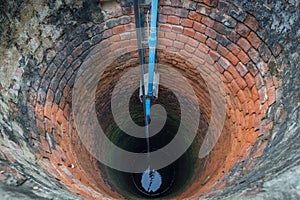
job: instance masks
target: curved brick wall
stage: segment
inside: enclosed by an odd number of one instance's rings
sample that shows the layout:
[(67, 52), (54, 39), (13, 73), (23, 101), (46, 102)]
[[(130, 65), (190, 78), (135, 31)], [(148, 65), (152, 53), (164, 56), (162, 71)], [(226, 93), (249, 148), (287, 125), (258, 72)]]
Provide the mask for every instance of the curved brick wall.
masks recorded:
[[(187, 198), (196, 199), (202, 196), (209, 197), (233, 194), (254, 195), (261, 190), (252, 186), (250, 192), (246, 190), (248, 180), (241, 182), (242, 177), (255, 172), (255, 168), (268, 159), (264, 154), (271, 154), (273, 145), (277, 141), (276, 133), (293, 132), (297, 129), (288, 130), (280, 128), (287, 119), (294, 122), (295, 118), (287, 118), (288, 112), (283, 107), (283, 98), (282, 91), (289, 85), (297, 86), (297, 82), (288, 82), (286, 77), (293, 74), (282, 74), (283, 70), (296, 70), (294, 56), (287, 65), (283, 55), (289, 55), (283, 43), (270, 42), (268, 26), (262, 28), (261, 14), (251, 10), (250, 5), (224, 1), (167, 1), (161, 0), (159, 10), (158, 63), (168, 65), (179, 71), (188, 79), (196, 93), (199, 105), (205, 116), (202, 123), (206, 124), (211, 116), (211, 95), (203, 78), (207, 76), (216, 77), (214, 91), (221, 92), (218, 87), (221, 83), (226, 91), (222, 94), (226, 100), (226, 117), (221, 136), (213, 150), (205, 159), (203, 168), (194, 170), (198, 177), (191, 182), (186, 190), (175, 197), (179, 199)], [(114, 12), (96, 19), (85, 18), (75, 19), (81, 22), (74, 26), (65, 24), (60, 36), (54, 39), (55, 43), (42, 53), (42, 61), (33, 57), (38, 51), (31, 54), (23, 54), (19, 62), (20, 67), (15, 72), (16, 80), (7, 87), (1, 85), (2, 124), (1, 132), (11, 144), (0, 146), (5, 164), (0, 163), (2, 171), (0, 179), (6, 183), (10, 176), (21, 182), (31, 180), (37, 185), (33, 190), (34, 195), (40, 196), (39, 191), (47, 190), (51, 191), (60, 186), (73, 194), (87, 199), (122, 198), (122, 194), (108, 184), (106, 178), (102, 174), (98, 163), (81, 142), (77, 133), (72, 110), (72, 91), (78, 71), (85, 65), (101, 65), (102, 55), (117, 59), (107, 67), (103, 82), (99, 86), (98, 96), (109, 106), (111, 87), (128, 68), (137, 66), (138, 61), (136, 49), (135, 28), (130, 2), (122, 1)], [(19, 81), (22, 86), (23, 93), (18, 96), (16, 102), (4, 98), (4, 91), (17, 88), (12, 84)], [(22, 171), (22, 162), (36, 162), (36, 169), (43, 169), (45, 174), (30, 175), (29, 169)], [(11, 110), (11, 116), (15, 116), (17, 125), (10, 129), (5, 126), (4, 107)], [(291, 100), (296, 106), (299, 101), (299, 87), (295, 87)], [(52, 14), (50, 20), (56, 20), (58, 28), (62, 26), (63, 16)], [(61, 199), (68, 193), (61, 189), (55, 195)], [(201, 144), (205, 132), (199, 132), (197, 138)], [(296, 163), (297, 157), (293, 157), (288, 166), (292, 166)], [(13, 136), (20, 128), (24, 136)], [(32, 151), (32, 156), (17, 156)], [(46, 177), (47, 181), (38, 181), (40, 176)], [(100, 115), (106, 111), (103, 106), (99, 111)], [(179, 92), (184, 93), (184, 89), (178, 88)], [(292, 145), (295, 150), (292, 154), (296, 154), (296, 146)], [(124, 56), (122, 52), (131, 52)]]

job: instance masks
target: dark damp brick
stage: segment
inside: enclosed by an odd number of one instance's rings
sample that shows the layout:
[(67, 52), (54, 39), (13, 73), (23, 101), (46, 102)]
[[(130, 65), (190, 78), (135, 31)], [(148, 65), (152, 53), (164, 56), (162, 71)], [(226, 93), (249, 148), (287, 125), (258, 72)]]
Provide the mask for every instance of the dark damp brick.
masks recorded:
[(119, 25), (118, 20), (116, 19), (112, 19), (107, 21), (106, 20), (105, 24), (108, 29), (110, 29), (118, 25)]
[(70, 67), (69, 67), (66, 72), (64, 76), (67, 80), (69, 80), (74, 72), (72, 68)]
[(229, 11), (229, 15), (231, 16), (237, 20), (241, 22), (244, 22), (245, 18), (246, 20), (247, 15), (248, 14), (242, 11), (236, 10), (238, 9), (233, 9)]
[(270, 50), (269, 49), (267, 45), (264, 44), (260, 45), (260, 46), (258, 50), (259, 50), (259, 53), (265, 62), (266, 62), (270, 59), (272, 55)]
[(83, 42), (82, 46), (82, 50), (85, 51), (91, 47), (91, 45), (90, 41), (87, 41)]
[(80, 55), (80, 57), (83, 61), (84, 60), (87, 58), (90, 52), (89, 50), (85, 51)]
[(83, 38), (82, 38), (79, 36), (75, 38), (73, 39), (75, 40), (71, 41), (71, 46), (72, 44), (73, 48), (79, 46), (82, 42)]
[(66, 57), (66, 56), (62, 51), (58, 54), (57, 55), (53, 61), (53, 62), (56, 66), (60, 66), (62, 64)]
[(119, 25), (122, 25), (127, 24), (131, 22), (131, 18), (128, 16), (124, 16), (119, 18), (118, 17), (117, 21)]
[(250, 73), (254, 76), (258, 73), (258, 70), (253, 62), (251, 62), (247, 63), (247, 66), (246, 66)]
[(57, 90), (55, 94), (55, 98), (54, 102), (57, 104), (59, 104), (60, 101), (62, 96), (62, 91), (58, 90)]
[(98, 26), (94, 29), (94, 30), (96, 34), (99, 34), (103, 32), (104, 30), (104, 26), (102, 25)]
[[(53, 64), (55, 63), (51, 63), (49, 67), (48, 68), (47, 72), (45, 72), (49, 74), (49, 78), (51, 79), (55, 74), (58, 68), (57, 65)], [(61, 64), (58, 65), (59, 67), (60, 65)]]
[(56, 77), (51, 81), (50, 85), (50, 89), (54, 91), (56, 91), (58, 87), (59, 82), (59, 78), (57, 77)]
[(231, 44), (231, 41), (226, 38), (225, 36), (218, 34), (217, 33), (216, 39), (222, 46), (226, 47)]
[(231, 18), (227, 18), (227, 19), (222, 20), (222, 23), (227, 27), (231, 28), (235, 28), (236, 24), (237, 24), (236, 20), (235, 20)]
[(102, 39), (102, 35), (97, 35), (93, 37), (92, 38), (91, 40), (93, 44), (98, 44)]

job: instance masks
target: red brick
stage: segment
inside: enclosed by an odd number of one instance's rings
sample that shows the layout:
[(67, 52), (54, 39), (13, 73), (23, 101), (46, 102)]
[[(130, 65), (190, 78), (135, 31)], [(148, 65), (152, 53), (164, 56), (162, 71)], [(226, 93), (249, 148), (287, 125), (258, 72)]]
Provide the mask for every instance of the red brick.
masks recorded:
[(223, 57), (227, 57), (226, 56), (229, 52), (226, 48), (219, 44), (217, 48), (218, 53), (220, 53)]
[(169, 39), (163, 38), (159, 40), (159, 44), (166, 46), (170, 46), (168, 47), (173, 46), (173, 41)]
[(208, 27), (207, 27), (205, 32), (205, 36), (206, 35), (211, 38), (215, 39), (217, 34), (216, 31)]
[(206, 53), (210, 52), (209, 51), (209, 48), (205, 45), (201, 43), (200, 42), (198, 49), (203, 52)]
[(250, 49), (251, 46), (249, 42), (244, 38), (240, 38), (237, 43), (239, 46), (240, 47), (246, 52)]
[(197, 12), (193, 11), (190, 11), (189, 14), (188, 18), (194, 21), (196, 21), (200, 22), (200, 21), (202, 17), (202, 15)]
[(174, 41), (176, 38), (177, 36), (178, 35), (172, 32), (166, 32), (165, 35), (166, 38)]
[(235, 55), (230, 52), (226, 55), (226, 58), (234, 65), (236, 65), (239, 61), (239, 60)]
[(217, 61), (218, 60), (220, 56), (217, 52), (210, 50), (209, 53), (210, 57), (215, 61)]
[(48, 101), (45, 105), (44, 116), (48, 118), (49, 119), (51, 119), (52, 113), (52, 106), (51, 108), (52, 104), (53, 103), (48, 103)]
[(111, 36), (113, 34), (111, 29), (104, 31), (103, 34), (103, 38), (107, 38)]
[(263, 153), (265, 148), (266, 148), (266, 147), (268, 143), (267, 141), (264, 141), (258, 148), (253, 156), (254, 160), (255, 159), (262, 156)]
[(184, 35), (178, 34), (177, 36), (177, 40), (183, 43), (187, 43), (187, 42), (189, 39), (190, 38)]
[(201, 20), (202, 23), (209, 27), (213, 27), (214, 23), (214, 19), (213, 21), (211, 18), (204, 16), (203, 16)]
[(208, 38), (206, 41), (207, 46), (214, 50), (216, 50), (217, 46), (217, 42), (216, 41), (211, 39), (212, 38)]
[(172, 28), (172, 32), (177, 33), (183, 33), (183, 27), (181, 26), (177, 26), (173, 25)]
[(238, 23), (236, 28), (237, 34), (238, 32), (241, 36), (246, 37), (249, 35), (250, 31), (250, 29), (248, 27), (241, 23)]
[(189, 36), (190, 37), (194, 37), (195, 33), (195, 30), (190, 28), (184, 28), (183, 34)]
[(234, 94), (237, 94), (240, 89), (235, 80), (233, 80), (230, 84), (233, 90)]
[(252, 16), (248, 15), (244, 22), (244, 25), (245, 23), (248, 27), (254, 31), (255, 31), (257, 30), (259, 26), (257, 20)]
[(168, 24), (161, 24), (159, 27), (160, 30), (164, 32), (171, 32), (172, 28), (172, 26)]
[(117, 26), (112, 29), (112, 33), (115, 35), (125, 32), (125, 27), (123, 26)]
[(180, 18), (176, 16), (168, 16), (167, 22), (171, 24), (174, 24), (179, 25), (180, 21)]
[(206, 40), (207, 38), (208, 37), (203, 34), (199, 32), (196, 32), (194, 38), (200, 42), (204, 43)]
[(193, 53), (195, 50), (195, 48), (190, 46), (191, 45), (186, 44), (185, 46), (185, 50), (190, 53)]
[(265, 84), (267, 88), (274, 86), (273, 79), (272, 75), (268, 72), (268, 74), (264, 76)]
[(189, 19), (184, 19), (186, 18), (182, 19), (181, 18), (181, 23), (180, 24), (185, 27), (191, 27), (189, 28), (193, 27), (193, 21)]
[(130, 24), (125, 24), (124, 27), (126, 32), (129, 32), (137, 30), (136, 29), (136, 27), (134, 23), (128, 23)]
[(237, 83), (241, 89), (245, 89), (247, 86), (247, 84), (243, 78), (239, 76), (240, 77), (238, 77), (235, 79)]
[(246, 76), (245, 75), (248, 71), (248, 70), (245, 65), (240, 62), (239, 62), (236, 67), (237, 70), (242, 77)]
[(215, 65), (217, 69), (221, 74), (225, 71), (222, 66), (218, 63), (216, 61)]
[(233, 66), (230, 66), (228, 69), (228, 70), (232, 75), (236, 80), (239, 76), (240, 78), (240, 75), (237, 71)]
[(239, 90), (237, 94), (237, 96), (240, 102), (242, 103), (246, 102), (246, 99), (243, 91), (241, 90)]
[(44, 119), (44, 109), (42, 104), (36, 104), (36, 110), (35, 108), (36, 112), (37, 119), (42, 120)]
[(227, 71), (224, 71), (224, 75), (228, 83), (230, 83), (233, 79), (232, 75)]
[(113, 36), (109, 38), (109, 40), (111, 43), (120, 41), (120, 35), (113, 35)]
[(252, 97), (253, 101), (255, 101), (259, 99), (258, 91), (257, 87), (253, 86), (251, 90)]
[(250, 58), (248, 56), (244, 51), (240, 51), (238, 55), (237, 55), (239, 59), (240, 59), (243, 64), (247, 64), (250, 60)]
[(262, 42), (258, 36), (253, 32), (251, 32), (248, 36), (247, 38), (249, 42), (250, 42), (253, 47), (257, 49), (260, 45)]
[(200, 23), (196, 22), (194, 22), (193, 28), (195, 29), (193, 30), (203, 33), (205, 33), (205, 31), (207, 27), (204, 25)]
[(255, 83), (253, 76), (249, 73), (248, 72), (245, 76), (245, 80), (249, 88), (251, 88)]
[(64, 116), (63, 118), (63, 110), (62, 109), (58, 109), (56, 117), (56, 122), (57, 120), (58, 124), (62, 124)]
[(268, 104), (269, 106), (275, 103), (276, 99), (276, 93), (275, 86), (268, 88), (268, 92), (267, 90), (268, 96)]
[(184, 43), (176, 41), (175, 40), (173, 46), (179, 49), (185, 48), (184, 47)]

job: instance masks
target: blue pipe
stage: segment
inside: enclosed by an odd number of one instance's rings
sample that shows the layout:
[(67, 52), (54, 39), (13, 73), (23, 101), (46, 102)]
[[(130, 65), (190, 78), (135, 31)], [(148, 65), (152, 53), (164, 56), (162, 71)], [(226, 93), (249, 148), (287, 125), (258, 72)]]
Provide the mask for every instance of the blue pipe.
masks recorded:
[(156, 53), (157, 35), (157, 23), (158, 5), (158, 0), (152, 0), (151, 13), (151, 26), (149, 40), (148, 39), (149, 47), (149, 61), (148, 76), (149, 74), (148, 81), (148, 96), (151, 97), (153, 96), (153, 83), (154, 75), (155, 63)]

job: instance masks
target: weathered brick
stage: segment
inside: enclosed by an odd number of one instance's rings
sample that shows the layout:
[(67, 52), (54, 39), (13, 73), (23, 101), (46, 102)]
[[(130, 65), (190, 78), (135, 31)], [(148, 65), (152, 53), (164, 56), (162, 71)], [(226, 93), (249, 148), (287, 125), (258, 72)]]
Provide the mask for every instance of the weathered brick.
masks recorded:
[(242, 48), (246, 53), (251, 47), (251, 46), (249, 42), (244, 38), (240, 38), (237, 43), (241, 49)]
[(258, 73), (255, 77), (255, 83), (258, 89), (260, 89), (263, 85), (264, 87), (264, 80), (261, 75), (261, 74)]
[(261, 87), (258, 91), (259, 97), (261, 104), (265, 103), (267, 100), (268, 99), (267, 90), (265, 86)]
[(251, 59), (254, 63), (258, 63), (260, 59), (259, 54), (254, 48), (250, 48), (250, 51), (249, 49), (248, 54)]
[(216, 41), (211, 39), (212, 38), (208, 38), (206, 41), (207, 46), (214, 50), (216, 50), (217, 46), (217, 42)]
[(189, 19), (181, 19), (181, 23), (180, 24), (185, 27), (189, 27), (189, 28), (193, 27), (193, 21)]
[(246, 76), (245, 75), (248, 71), (248, 70), (245, 65), (240, 62), (239, 62), (236, 67), (237, 70), (242, 77)]
[(226, 25), (225, 27), (222, 23), (218, 22), (215, 22), (212, 28), (219, 33), (223, 35), (226, 35), (227, 34), (227, 30)]
[(215, 66), (217, 69), (221, 74), (224, 73), (225, 70), (223, 68), (220, 64), (216, 62), (215, 65)]
[(215, 31), (212, 29), (208, 27), (207, 26), (205, 33), (208, 37), (215, 39), (217, 34), (216, 31)]
[(160, 21), (158, 22), (165, 23), (166, 23), (168, 18), (168, 16), (167, 15), (159, 14), (158, 20)]
[(242, 23), (238, 23), (236, 28), (236, 32), (240, 34), (241, 36), (246, 37), (249, 35), (250, 31), (250, 29)]
[(196, 21), (200, 22), (202, 15), (194, 11), (190, 11), (188, 17), (190, 19), (194, 21)]
[(240, 51), (241, 51), (240, 46), (239, 48), (236, 44), (232, 43), (227, 47), (229, 51), (233, 53), (233, 54), (237, 56)]
[(204, 16), (203, 16), (201, 20), (202, 23), (209, 27), (213, 27), (214, 23), (214, 19), (213, 21), (211, 18)]
[(221, 56), (218, 62), (226, 71), (230, 65), (230, 62), (226, 59), (222, 57)]
[(276, 91), (275, 86), (271, 86), (273, 87), (269, 87), (267, 92), (268, 98), (268, 104), (269, 106), (275, 103), (276, 99)]
[(262, 42), (258, 36), (253, 32), (250, 32), (250, 33), (247, 38), (248, 40), (255, 49), (257, 49), (260, 45)]
[(261, 56), (265, 62), (268, 62), (272, 55), (271, 52), (266, 44), (262, 44), (260, 45), (258, 50)]
[(255, 31), (257, 30), (259, 26), (257, 21), (253, 16), (249, 15), (248, 15), (244, 22), (248, 27), (254, 31)]
[(121, 26), (117, 26), (112, 29), (112, 33), (115, 35), (116, 34), (120, 34), (124, 32), (125, 32), (125, 28), (122, 24)]

